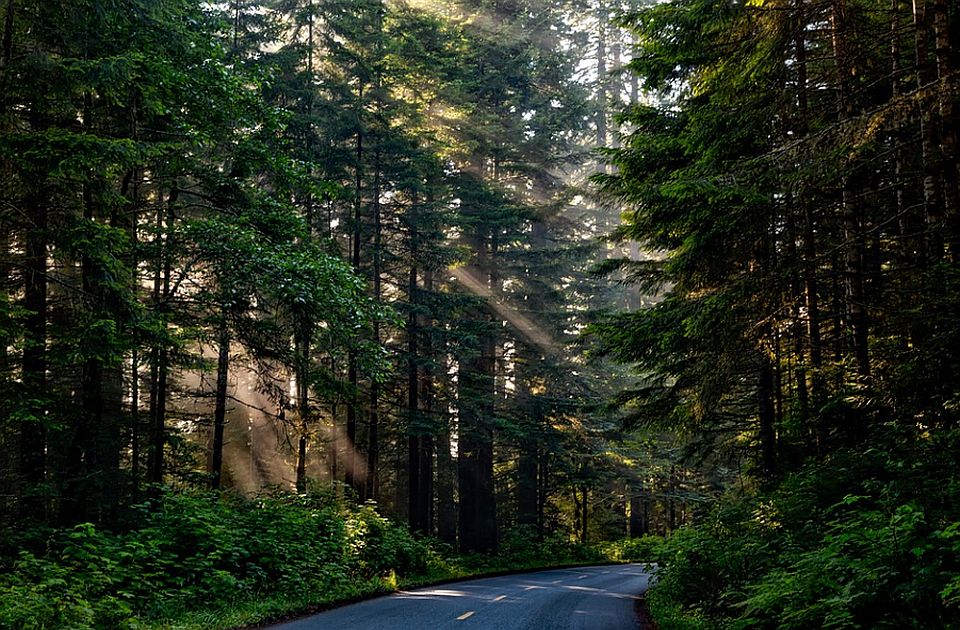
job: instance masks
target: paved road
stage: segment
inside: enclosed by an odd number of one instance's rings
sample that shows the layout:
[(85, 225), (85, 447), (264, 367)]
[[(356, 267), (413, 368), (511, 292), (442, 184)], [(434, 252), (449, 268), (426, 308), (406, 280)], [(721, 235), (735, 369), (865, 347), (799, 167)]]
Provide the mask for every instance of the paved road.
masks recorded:
[(493, 630), (593, 630), (636, 629), (638, 624), (634, 609), (635, 599), (647, 589), (649, 577), (640, 564), (554, 570), (473, 580), (408, 591), (343, 607), (270, 628), (277, 630)]

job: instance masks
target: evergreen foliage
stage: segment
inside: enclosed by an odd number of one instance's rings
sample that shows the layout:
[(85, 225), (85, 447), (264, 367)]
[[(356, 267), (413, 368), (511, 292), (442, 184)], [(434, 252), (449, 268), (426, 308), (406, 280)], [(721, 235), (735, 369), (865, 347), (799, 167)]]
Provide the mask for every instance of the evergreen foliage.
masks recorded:
[(957, 568), (952, 539), (958, 517), (953, 456), (957, 434), (956, 253), (957, 176), (955, 106), (957, 11), (951, 3), (858, 0), (738, 2), (681, 0), (646, 5), (623, 20), (639, 43), (630, 65), (650, 100), (622, 112), (630, 130), (621, 147), (604, 151), (614, 170), (594, 178), (605, 195), (625, 206), (618, 237), (639, 241), (660, 254), (651, 262), (619, 261), (607, 264), (662, 298), (649, 308), (612, 316), (594, 326), (603, 352), (636, 367), (642, 381), (618, 398), (633, 426), (674, 427), (688, 436), (689, 450), (717, 462), (747, 460), (751, 483), (728, 488), (726, 499), (697, 525), (674, 536), (651, 604), (663, 627), (954, 627), (957, 623), (954, 589)]

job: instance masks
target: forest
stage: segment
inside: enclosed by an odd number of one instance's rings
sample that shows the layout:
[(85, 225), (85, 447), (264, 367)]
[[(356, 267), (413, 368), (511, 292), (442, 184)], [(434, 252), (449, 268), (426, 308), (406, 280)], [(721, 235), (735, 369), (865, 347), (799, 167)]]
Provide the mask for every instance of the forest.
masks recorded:
[(0, 628), (237, 628), (411, 586), (500, 571), (607, 562), (657, 563), (643, 606), (655, 628), (960, 628), (960, 51), (960, 5), (946, 0), (0, 0)]

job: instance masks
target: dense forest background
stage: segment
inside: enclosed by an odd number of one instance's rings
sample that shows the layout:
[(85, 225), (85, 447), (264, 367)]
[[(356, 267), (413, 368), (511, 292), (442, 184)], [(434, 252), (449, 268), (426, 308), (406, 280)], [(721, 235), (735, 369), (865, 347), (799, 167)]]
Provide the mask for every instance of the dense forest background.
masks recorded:
[(594, 201), (583, 184), (598, 163), (589, 150), (614, 135), (613, 112), (638, 95), (636, 82), (608, 69), (624, 63), (626, 35), (612, 24), (621, 7), (570, 3), (401, 3), (315, 2), (7, 4), (4, 67), (4, 384), (5, 518), (30, 518), (50, 523), (122, 525), (129, 507), (155, 495), (160, 485), (234, 488), (248, 494), (270, 487), (304, 491), (309, 482), (341, 482), (355, 501), (373, 500), (392, 516), (470, 551), (495, 549), (497, 525), (525, 524), (539, 533), (565, 528), (586, 539), (595, 491), (602, 525), (628, 500), (608, 438), (616, 429), (602, 406), (610, 368), (588, 364), (571, 344), (599, 310), (627, 301), (627, 294), (587, 274), (594, 261), (624, 253), (597, 240), (617, 223), (617, 211)]
[(630, 65), (656, 99), (630, 108), (622, 118), (633, 125), (622, 149), (607, 152), (616, 172), (596, 177), (602, 191), (626, 205), (621, 234), (664, 254), (657, 261), (619, 263), (641, 286), (666, 292), (655, 307), (613, 317), (597, 327), (607, 352), (639, 368), (644, 379), (621, 396), (637, 425), (667, 425), (690, 436), (690, 450), (709, 456), (749, 448), (755, 489), (732, 489), (707, 517), (671, 538), (668, 569), (650, 597), (665, 627), (870, 627), (927, 628), (958, 627), (958, 396), (960, 217), (958, 213), (958, 6), (945, 0), (775, 0), (761, 1), (680, 0), (650, 5), (626, 20), (639, 41)]
[[(133, 618), (162, 620), (246, 594), (301, 593), (278, 608), (313, 605), (309, 593), (356, 594), (360, 582), (453, 573), (445, 558), (499, 553), (507, 564), (536, 564), (532, 549), (553, 560), (660, 559), (664, 567), (649, 604), (662, 627), (949, 627), (957, 622), (960, 588), (960, 487), (957, 483), (960, 217), (957, 122), (960, 10), (947, 0), (630, 0), (239, 0), (205, 3), (188, 0), (4, 0), (0, 24), (0, 523), (0, 625), (124, 626)], [(633, 537), (635, 547), (599, 544)], [(656, 545), (645, 534), (673, 534)]]

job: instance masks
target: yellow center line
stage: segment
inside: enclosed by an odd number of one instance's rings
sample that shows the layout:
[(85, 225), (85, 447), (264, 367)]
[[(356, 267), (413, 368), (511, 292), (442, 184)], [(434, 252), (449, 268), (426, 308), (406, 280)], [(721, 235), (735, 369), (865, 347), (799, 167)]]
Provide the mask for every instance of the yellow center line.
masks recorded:
[(468, 611), (457, 618), (458, 621), (462, 621), (467, 619), (476, 613), (474, 612), (476, 611)]
[(504, 595), (500, 595), (492, 600), (493, 602), (497, 602), (502, 600), (506, 598), (508, 596)]

